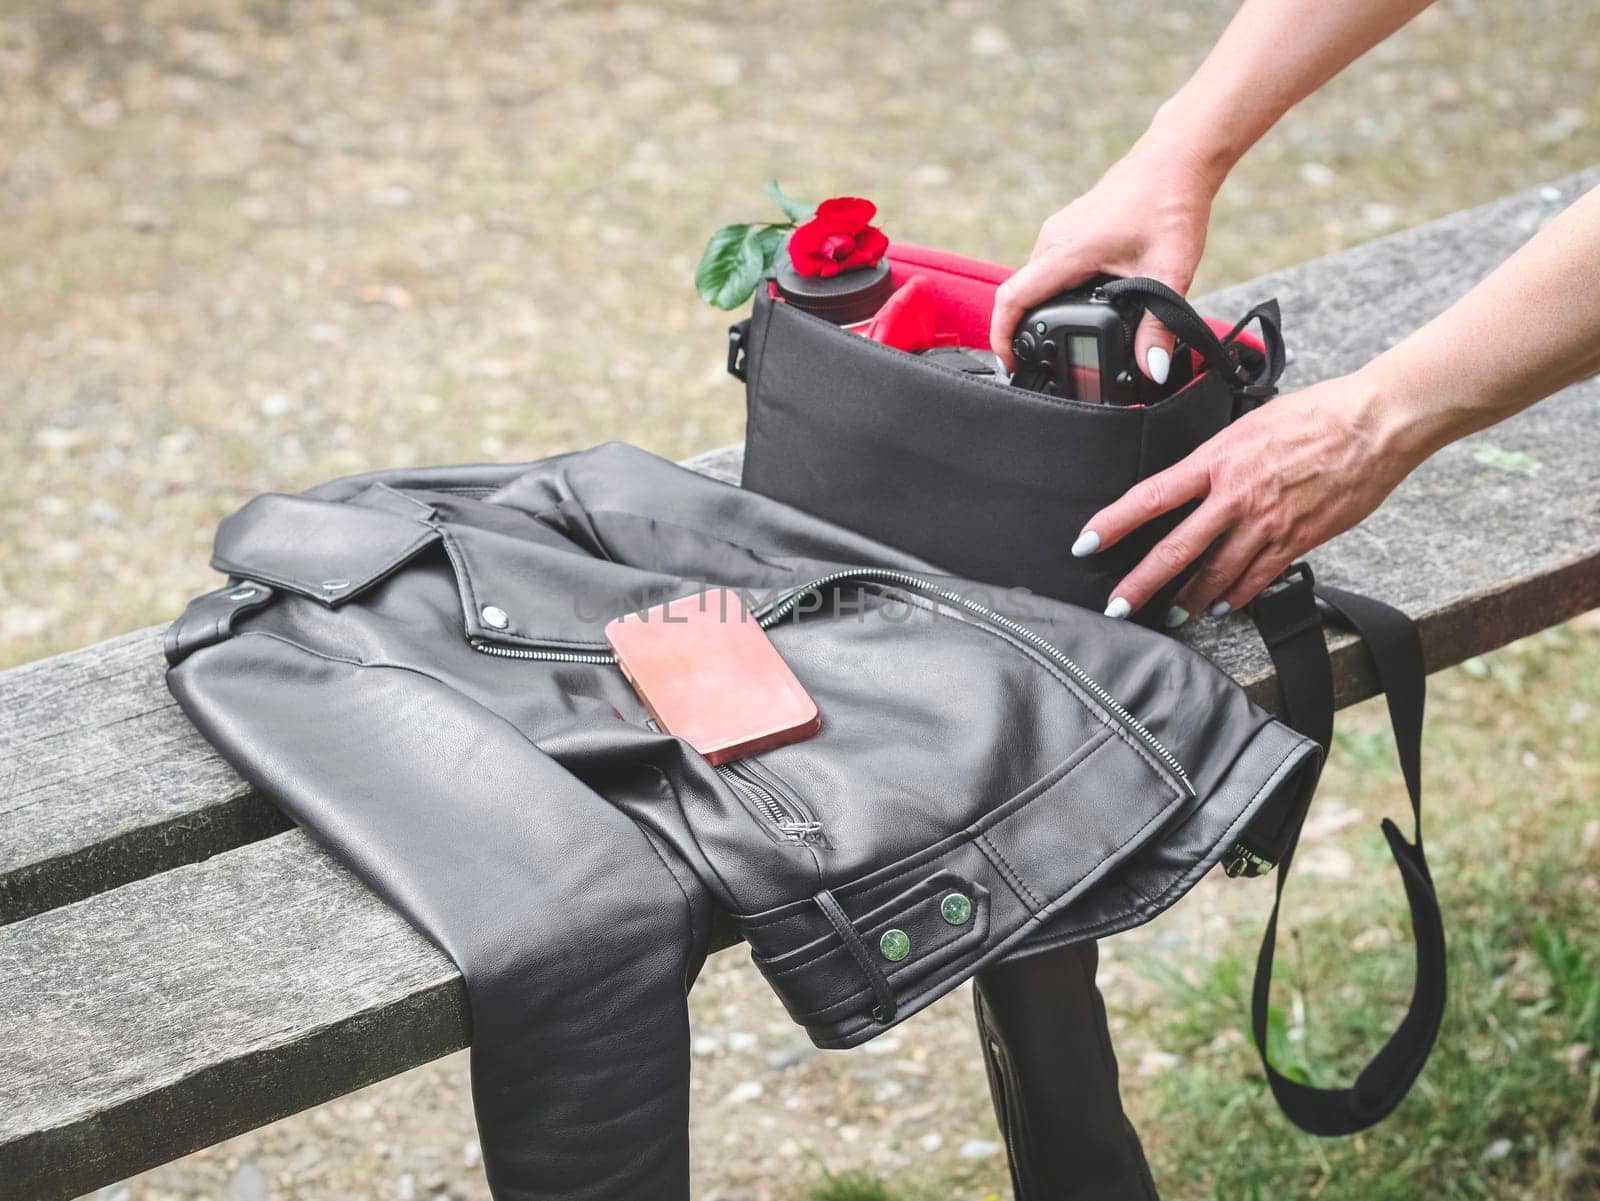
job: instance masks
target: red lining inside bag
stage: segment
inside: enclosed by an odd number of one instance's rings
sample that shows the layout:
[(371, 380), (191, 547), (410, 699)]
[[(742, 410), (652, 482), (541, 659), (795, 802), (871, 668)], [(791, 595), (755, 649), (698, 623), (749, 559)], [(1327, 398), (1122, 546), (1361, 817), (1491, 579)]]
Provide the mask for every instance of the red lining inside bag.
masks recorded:
[[(987, 348), (996, 287), (1014, 272), (1003, 266), (909, 243), (892, 243), (888, 252), (891, 274), (898, 288), (915, 276), (934, 299), (935, 344)], [(1243, 331), (1237, 340), (1264, 354), (1266, 346), (1251, 331)], [(1233, 328), (1230, 322), (1205, 318), (1220, 338)], [(1197, 354), (1193, 368), (1200, 371), (1201, 363)]]

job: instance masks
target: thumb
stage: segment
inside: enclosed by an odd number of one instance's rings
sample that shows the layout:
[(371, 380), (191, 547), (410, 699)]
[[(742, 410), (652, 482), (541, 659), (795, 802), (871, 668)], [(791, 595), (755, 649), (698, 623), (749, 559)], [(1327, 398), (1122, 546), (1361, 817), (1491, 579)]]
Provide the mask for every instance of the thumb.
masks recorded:
[(1152, 313), (1146, 312), (1137, 328), (1134, 343), (1134, 354), (1138, 369), (1158, 385), (1165, 384), (1169, 376), (1175, 337)]
[(991, 348), (1010, 371), (1016, 368), (1010, 343), (1021, 318), (1027, 310), (1050, 297), (1087, 279), (1093, 272), (1091, 267), (1084, 266), (1076, 255), (1058, 252), (1046, 256), (1033, 258), (998, 287), (991, 319)]

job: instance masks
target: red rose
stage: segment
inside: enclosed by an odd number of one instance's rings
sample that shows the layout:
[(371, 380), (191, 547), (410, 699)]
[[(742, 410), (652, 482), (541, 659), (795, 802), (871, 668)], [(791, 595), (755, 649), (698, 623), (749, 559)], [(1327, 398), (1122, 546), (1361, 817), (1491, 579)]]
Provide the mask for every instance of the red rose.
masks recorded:
[(875, 204), (864, 198), (838, 197), (826, 200), (817, 206), (813, 219), (795, 228), (788, 244), (790, 258), (796, 272), (803, 276), (831, 277), (846, 271), (873, 266), (883, 257), (889, 247), (889, 240), (882, 230), (870, 224), (876, 212)]

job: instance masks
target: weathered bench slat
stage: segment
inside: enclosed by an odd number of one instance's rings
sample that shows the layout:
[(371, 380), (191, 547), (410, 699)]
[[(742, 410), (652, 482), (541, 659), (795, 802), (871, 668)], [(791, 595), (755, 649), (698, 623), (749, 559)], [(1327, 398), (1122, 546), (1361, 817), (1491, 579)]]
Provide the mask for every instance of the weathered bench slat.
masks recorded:
[(451, 961), (296, 830), (0, 928), (0, 1145), (0, 1196), (41, 1201), (74, 1196), (455, 1050), (468, 1039), (464, 989)]
[[(464, 1039), (459, 985), (448, 963), (296, 832), (249, 843), (195, 867), (165, 869), (259, 835), (251, 822), (273, 817), (185, 724), (161, 686), (156, 630), (0, 675), (0, 849), (0, 904), (17, 895), (50, 905), (156, 871), (157, 875), (0, 928), (0, 1009), (12, 1019), (0, 1033), (0, 1178), (27, 1196), (68, 1196), (446, 1052)], [(1431, 666), (1438, 668), (1600, 604), (1600, 513), (1585, 452), (1600, 414), (1600, 383), (1591, 381), (1502, 427), (1439, 455), (1376, 517), (1315, 556), (1322, 577), (1390, 597), (1421, 618)], [(1209, 304), (1224, 313), (1266, 293), (1283, 297), (1299, 358), (1291, 386), (1351, 368), (1371, 355), (1375, 328), (1399, 334), (1448, 303), (1558, 206), (1534, 192), (1232, 289)], [(1247, 621), (1205, 623), (1189, 637), (1260, 695), (1272, 690), (1271, 674)], [(1370, 687), (1347, 640), (1338, 640), (1339, 692), (1346, 703)], [(1600, 179), (1593, 170), (1559, 185), (1565, 199)], [(731, 470), (737, 456), (722, 453), (699, 465)]]
[(160, 629), (138, 632), (0, 674), (0, 925), (282, 830), (289, 825), (224, 763), (180, 712), (164, 685)]

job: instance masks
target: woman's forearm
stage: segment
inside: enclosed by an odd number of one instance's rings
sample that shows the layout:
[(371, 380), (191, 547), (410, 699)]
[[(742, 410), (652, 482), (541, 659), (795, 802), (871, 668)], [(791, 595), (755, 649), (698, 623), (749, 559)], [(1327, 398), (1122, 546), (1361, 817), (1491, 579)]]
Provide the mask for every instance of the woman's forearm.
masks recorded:
[(1459, 437), (1493, 424), (1568, 385), (1600, 371), (1600, 187), (1579, 198), (1453, 306), (1357, 373), (1367, 398), (1364, 416), (1393, 453), (1414, 464)]
[[(1012, 336), (1023, 313), (1037, 303), (1100, 272), (1123, 276), (1150, 275), (1185, 293), (1203, 252), (1213, 199), (1232, 165), (1294, 104), (1425, 7), (1430, 0), (1247, 0), (1195, 74), (1160, 110), (1133, 148), (1107, 171), (1096, 185), (1043, 223), (1029, 262), (1002, 284), (996, 293), (990, 332), (991, 349), (1010, 367)], [(1141, 370), (1159, 385), (1167, 380), (1175, 338), (1147, 313), (1135, 334), (1134, 357)]]
[(1403, 26), (1432, 0), (1246, 0), (1212, 50), (1187, 83), (1159, 109), (1146, 138), (1181, 155), (1217, 189), (1233, 165), (1291, 108), (1364, 52)]

